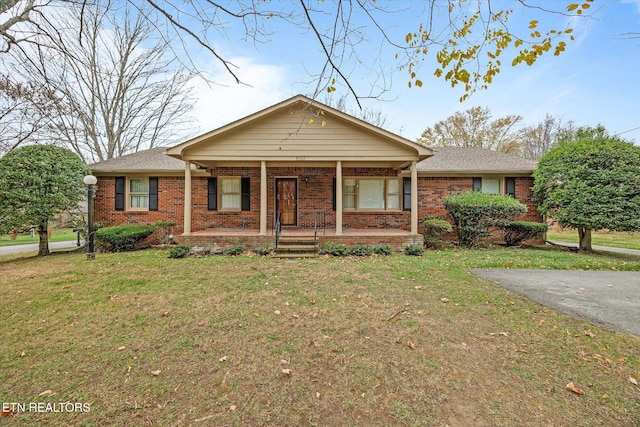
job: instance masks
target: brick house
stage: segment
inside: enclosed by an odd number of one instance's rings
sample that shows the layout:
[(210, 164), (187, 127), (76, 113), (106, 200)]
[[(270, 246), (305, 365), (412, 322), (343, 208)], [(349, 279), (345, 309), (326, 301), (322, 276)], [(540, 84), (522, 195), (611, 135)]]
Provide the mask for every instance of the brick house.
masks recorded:
[(535, 162), (479, 148), (428, 148), (302, 96), (298, 95), (259, 112), (170, 148), (156, 148), (89, 165), (98, 181), (95, 199), (95, 220), (108, 225), (128, 223), (152, 223), (161, 219), (177, 222), (176, 240), (183, 244), (222, 248), (236, 244), (254, 248), (273, 244), (276, 235), (316, 236), (315, 242), (388, 244), (395, 247), (422, 242), (420, 219), (426, 215), (445, 216), (443, 197), (472, 189), (493, 193), (510, 194), (528, 206), (527, 220), (540, 221), (540, 216), (531, 201)]

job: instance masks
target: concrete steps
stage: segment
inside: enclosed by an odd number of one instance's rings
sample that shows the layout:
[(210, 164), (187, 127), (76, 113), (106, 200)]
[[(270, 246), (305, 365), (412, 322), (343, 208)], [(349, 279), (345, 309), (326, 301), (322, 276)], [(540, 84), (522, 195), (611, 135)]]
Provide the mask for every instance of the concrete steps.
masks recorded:
[(317, 256), (317, 247), (316, 242), (313, 237), (282, 237), (281, 235), (276, 252), (276, 256), (282, 258), (311, 258)]

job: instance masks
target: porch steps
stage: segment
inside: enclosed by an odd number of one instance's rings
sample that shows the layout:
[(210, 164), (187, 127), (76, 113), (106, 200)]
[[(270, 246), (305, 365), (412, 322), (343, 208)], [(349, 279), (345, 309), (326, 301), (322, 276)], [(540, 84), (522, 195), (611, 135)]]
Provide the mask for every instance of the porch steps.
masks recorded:
[(317, 256), (317, 247), (313, 237), (298, 237), (280, 237), (277, 249), (276, 250), (276, 256), (280, 258), (309, 258)]

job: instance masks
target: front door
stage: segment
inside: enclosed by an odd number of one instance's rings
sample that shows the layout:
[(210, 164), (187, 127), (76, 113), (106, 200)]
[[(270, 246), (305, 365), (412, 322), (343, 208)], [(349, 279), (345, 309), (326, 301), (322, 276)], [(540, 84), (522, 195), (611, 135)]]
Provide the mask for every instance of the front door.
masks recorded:
[(297, 178), (276, 178), (276, 212), (281, 212), (281, 225), (288, 226), (297, 226)]

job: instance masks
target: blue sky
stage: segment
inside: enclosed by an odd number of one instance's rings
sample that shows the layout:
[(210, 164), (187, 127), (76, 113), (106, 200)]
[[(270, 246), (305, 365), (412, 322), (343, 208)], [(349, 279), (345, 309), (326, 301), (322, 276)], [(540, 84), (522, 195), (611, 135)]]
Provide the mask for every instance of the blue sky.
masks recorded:
[[(431, 53), (418, 72), (424, 84), (422, 88), (408, 88), (406, 71), (389, 72), (397, 65), (392, 50), (378, 51), (376, 42), (362, 46), (363, 61), (367, 61), (366, 55), (371, 55), (372, 68), (363, 67), (353, 68), (352, 80), (365, 94), (368, 86), (383, 74), (390, 89), (380, 100), (363, 100), (363, 106), (382, 111), (388, 118), (387, 129), (414, 141), (428, 127), (456, 112), (476, 106), (489, 106), (495, 119), (510, 114), (522, 115), (524, 124), (537, 124), (547, 113), (566, 121), (573, 120), (577, 126), (602, 124), (612, 133), (640, 144), (640, 39), (622, 35), (629, 32), (640, 32), (640, 0), (595, 0), (591, 9), (592, 17), (570, 21), (564, 16), (537, 15), (533, 10), (516, 9), (511, 21), (515, 24), (537, 19), (558, 29), (573, 26), (575, 39), (561, 56), (545, 55), (532, 66), (510, 66), (512, 56), (505, 57), (501, 73), (487, 89), (474, 94), (466, 101), (460, 104), (461, 88), (451, 88), (449, 83), (433, 76), (435, 53)], [(299, 93), (313, 95), (317, 82), (312, 75), (322, 66), (318, 43), (309, 34), (274, 23), (273, 32), (266, 43), (245, 43), (235, 39), (233, 27), (229, 37), (218, 41), (219, 51), (238, 66), (238, 74), (249, 86), (237, 85), (209, 55), (199, 54), (199, 66), (217, 82), (213, 85), (196, 82), (198, 98), (194, 114), (199, 122), (201, 132), (209, 131)], [(413, 28), (407, 28), (406, 15), (388, 16), (386, 23), (391, 32), (401, 36)], [(510, 6), (513, 2), (505, 0), (493, 0), (494, 7)], [(538, 2), (542, 6), (567, 2), (547, 0)], [(338, 95), (346, 93), (346, 88), (338, 84)], [(400, 7), (405, 2), (396, 2), (393, 6)], [(322, 94), (317, 100), (325, 101)]]

